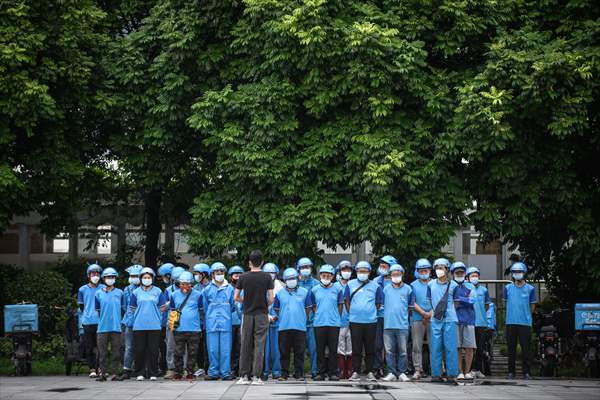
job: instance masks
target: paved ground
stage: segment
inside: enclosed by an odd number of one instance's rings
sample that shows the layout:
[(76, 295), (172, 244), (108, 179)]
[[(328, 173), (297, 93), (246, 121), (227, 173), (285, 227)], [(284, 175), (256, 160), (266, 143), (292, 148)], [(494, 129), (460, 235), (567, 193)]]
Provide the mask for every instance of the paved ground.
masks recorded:
[(350, 400), (361, 399), (383, 400), (404, 399), (439, 399), (443, 400), (486, 399), (500, 399), (513, 400), (517, 399), (540, 400), (565, 399), (573, 400), (600, 399), (600, 380), (533, 380), (529, 381), (483, 380), (470, 385), (458, 385), (426, 382), (394, 383), (378, 383), (369, 385), (365, 382), (355, 383), (345, 382), (303, 382), (289, 381), (284, 383), (271, 381), (263, 386), (239, 386), (229, 382), (180, 381), (174, 382), (160, 380), (156, 382), (97, 382), (86, 377), (75, 377), (56, 376), (52, 377), (0, 377), (0, 400), (87, 399), (119, 400), (132, 399), (154, 399), (158, 400), (187, 399), (211, 400), (216, 399), (231, 400), (235, 399), (254, 400), (287, 400), (330, 399)]

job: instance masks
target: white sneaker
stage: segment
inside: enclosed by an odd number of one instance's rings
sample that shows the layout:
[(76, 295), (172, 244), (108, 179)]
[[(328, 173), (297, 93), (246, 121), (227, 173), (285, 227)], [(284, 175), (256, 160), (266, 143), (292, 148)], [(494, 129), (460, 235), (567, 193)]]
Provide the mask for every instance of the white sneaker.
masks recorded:
[(375, 376), (372, 372), (369, 372), (366, 379), (368, 380), (366, 381), (377, 381), (377, 380)]
[(351, 381), (360, 381), (360, 377), (358, 373), (357, 372), (353, 372), (353, 374), (351, 376), (348, 380)]
[(416, 371), (413, 375), (412, 380), (419, 380), (421, 377), (421, 375), (420, 371)]
[(150, 381), (157, 381), (157, 377), (153, 376), (151, 376), (150, 379)]
[(467, 373), (464, 375), (464, 379), (470, 380), (474, 379), (474, 377), (472, 373)]
[(465, 375), (463, 373), (459, 373), (458, 377), (456, 378), (459, 380), (463, 380), (465, 379)]
[(253, 377), (251, 384), (252, 385), (264, 385), (264, 383), (261, 379), (257, 377)]
[(238, 385), (246, 385), (250, 384), (250, 382), (246, 376), (243, 376), (237, 380), (235, 384)]
[(140, 375), (141, 376), (137, 376), (136, 380), (138, 381), (142, 381), (144, 380), (144, 376)]
[(90, 379), (91, 378), (96, 378), (97, 376), (97, 372), (96, 374), (95, 370), (91, 370), (89, 374)]
[(396, 376), (392, 373), (388, 373), (385, 377), (382, 378), (383, 381), (389, 382), (394, 381), (396, 380)]
[(201, 368), (197, 370), (196, 371), (194, 374), (197, 378), (198, 377), (205, 375), (205, 370)]
[(472, 371), (471, 373), (473, 374), (474, 378), (484, 379), (485, 377), (485, 375), (480, 371)]
[(400, 374), (399, 379), (400, 381), (405, 382), (409, 382), (410, 380), (410, 379), (405, 373), (401, 373), (403, 374)]

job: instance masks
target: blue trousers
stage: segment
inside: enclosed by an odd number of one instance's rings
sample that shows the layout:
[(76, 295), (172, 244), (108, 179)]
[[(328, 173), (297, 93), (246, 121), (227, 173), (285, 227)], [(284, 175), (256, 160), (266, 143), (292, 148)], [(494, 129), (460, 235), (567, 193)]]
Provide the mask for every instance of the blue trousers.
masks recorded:
[(263, 375), (268, 377), (270, 373), (274, 379), (281, 375), (281, 368), (279, 348), (278, 337), (278, 326), (269, 326), (265, 343), (264, 368)]
[(430, 349), (431, 359), (431, 377), (440, 377), (442, 368), (442, 354), (445, 355), (446, 372), (448, 377), (456, 377), (458, 374), (458, 362), (457, 333), (456, 322), (442, 322), (431, 319), (431, 345)]
[(128, 327), (124, 327), (123, 333), (124, 351), (123, 360), (123, 365), (124, 369), (128, 370), (132, 369), (133, 362), (135, 357), (133, 345), (133, 337), (134, 337), (132, 328)]
[(310, 371), (312, 376), (316, 376), (318, 372), (317, 355), (317, 348), (314, 327), (310, 326), (312, 327), (307, 327), (306, 336), (306, 346), (310, 362)]
[(206, 332), (206, 338), (209, 360), (208, 376), (212, 377), (228, 378), (231, 374), (231, 357), (232, 335), (232, 331), (218, 331), (214, 332)]
[(384, 321), (383, 317), (378, 317), (377, 322), (375, 336), (374, 358), (373, 369), (376, 370), (383, 370), (384, 364)]
[(388, 369), (388, 371), (392, 373), (398, 377), (401, 374), (406, 372), (408, 362), (407, 357), (407, 344), (409, 331), (406, 329), (384, 329), (384, 337), (383, 337), (385, 349), (385, 358)]

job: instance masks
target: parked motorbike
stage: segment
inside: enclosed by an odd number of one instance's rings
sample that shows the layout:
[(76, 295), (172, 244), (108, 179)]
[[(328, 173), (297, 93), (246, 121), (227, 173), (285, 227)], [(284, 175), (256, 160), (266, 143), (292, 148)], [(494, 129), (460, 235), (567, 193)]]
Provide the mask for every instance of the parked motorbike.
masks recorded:
[(32, 350), (33, 336), (38, 330), (38, 306), (35, 304), (24, 304), (6, 305), (4, 311), (5, 334), (12, 338), (13, 346), (13, 353), (11, 359), (15, 367), (15, 375), (22, 376), (30, 375), (32, 370)]
[(540, 362), (540, 376), (556, 376), (558, 366), (560, 359), (560, 339), (556, 325), (554, 321), (554, 314), (550, 313), (551, 314), (541, 314), (538, 320), (539, 331), (538, 332), (538, 351), (537, 355)]

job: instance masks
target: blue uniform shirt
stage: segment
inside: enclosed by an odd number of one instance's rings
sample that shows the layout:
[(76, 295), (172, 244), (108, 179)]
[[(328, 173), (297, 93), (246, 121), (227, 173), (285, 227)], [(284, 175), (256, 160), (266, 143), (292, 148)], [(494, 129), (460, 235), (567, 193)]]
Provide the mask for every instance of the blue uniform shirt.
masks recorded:
[[(382, 291), (386, 287), (391, 284), (391, 279), (386, 279), (382, 274), (374, 279), (382, 288)], [(377, 311), (377, 317), (380, 318), (384, 318), (384, 307), (380, 307)]]
[(166, 302), (167, 296), (158, 287), (154, 286), (147, 290), (145, 290), (142, 286), (134, 290), (131, 296), (130, 307), (134, 310), (133, 323), (132, 327), (134, 331), (149, 330), (161, 330), (161, 313), (160, 309)]
[[(431, 308), (434, 309), (442, 298), (447, 288), (448, 283), (440, 284), (436, 278), (428, 283), (427, 296), (431, 304)], [(454, 280), (451, 280), (448, 296), (448, 303), (443, 321), (439, 322), (458, 322), (454, 304), (454, 294), (455, 290), (458, 285)], [(432, 322), (438, 322), (433, 316), (432, 318)]]
[(122, 312), (125, 307), (125, 301), (122, 289), (114, 288), (110, 291), (106, 291), (106, 287), (95, 292), (95, 307), (99, 315), (98, 333), (121, 332), (121, 324)]
[[(417, 279), (410, 284), (412, 291), (411, 295), (410, 306), (413, 307), (416, 303), (422, 309), (427, 312), (431, 310), (431, 303), (427, 296), (428, 282), (422, 282), (421, 280)], [(411, 321), (420, 321), (424, 319), (418, 312), (414, 311), (411, 314)]]
[(315, 327), (322, 327), (326, 326), (339, 327), (341, 324), (341, 319), (339, 311), (339, 304), (344, 304), (344, 293), (341, 287), (333, 284), (328, 287), (327, 288), (320, 284), (317, 286), (313, 286), (311, 294), (313, 303), (316, 307), (313, 323)]
[(124, 326), (131, 327), (133, 323), (133, 311), (130, 307), (131, 297), (133, 291), (139, 287), (138, 285), (130, 284), (123, 291), (124, 300), (124, 304), (125, 310), (123, 318), (121, 322)]
[(504, 299), (506, 303), (506, 324), (521, 325), (532, 326), (532, 317), (530, 304), (537, 303), (535, 288), (531, 285), (526, 283), (521, 287), (516, 286), (513, 282), (504, 288)]
[[(344, 302), (342, 314), (341, 314), (340, 318), (340, 327), (349, 327), (349, 314), (345, 304)], [(342, 292), (344, 296), (344, 300), (345, 302), (345, 289), (347, 285), (347, 284), (343, 285), (340, 281), (336, 281), (334, 285), (338, 286), (339, 288)]]
[(474, 287), (470, 282), (464, 282), (459, 284), (455, 290), (455, 306), (459, 325), (466, 325), (475, 326), (475, 310), (474, 306), (475, 298), (472, 294)]
[(308, 290), (302, 287), (298, 287), (291, 291), (286, 288), (279, 290), (275, 297), (273, 306), (279, 317), (279, 322), (278, 331), (287, 330), (295, 330), (306, 331), (307, 323), (306, 309), (312, 307), (311, 297)]
[(232, 314), (236, 309), (234, 301), (234, 287), (225, 281), (220, 287), (212, 282), (206, 286), (202, 293), (205, 316), (205, 332), (231, 331), (232, 327)]
[(412, 292), (411, 288), (408, 284), (402, 283), (401, 287), (397, 288), (392, 284), (386, 285), (383, 290), (384, 298), (384, 329), (409, 329), (409, 304)]
[(80, 287), (78, 291), (77, 300), (78, 304), (84, 304), (81, 320), (82, 325), (95, 325), (99, 323), (99, 317), (95, 305), (95, 295), (97, 291), (105, 287), (105, 284), (99, 284), (95, 287), (91, 287), (89, 283)]
[(377, 322), (377, 305), (383, 304), (383, 291), (381, 286), (376, 282), (372, 280), (368, 281), (362, 288), (358, 289), (362, 284), (358, 279), (353, 279), (348, 282), (345, 291), (345, 300), (350, 301), (350, 298), (355, 291), (357, 291), (354, 295), (350, 304), (349, 315), (349, 321), (352, 323), (372, 323)]
[[(190, 289), (189, 297), (185, 305), (181, 311), (179, 325), (175, 332), (201, 332), (200, 317), (200, 313), (203, 307), (202, 298), (202, 294), (196, 290)], [(178, 310), (188, 294), (182, 292), (179, 288), (170, 295), (170, 310)]]
[[(298, 285), (303, 288), (307, 290), (310, 296), (311, 291), (313, 287), (314, 287), (321, 284), (318, 280), (311, 276), (307, 278), (303, 279), (302, 278), (300, 274), (298, 281)], [(312, 310), (310, 310), (309, 317), (307, 324), (307, 327), (312, 327), (313, 325), (314, 318), (314, 314)]]
[(487, 319), (486, 314), (487, 312), (485, 306), (491, 304), (488, 289), (484, 286), (480, 284), (475, 286), (473, 291), (475, 300), (476, 301), (474, 305), (475, 309), (475, 326), (480, 327), (487, 327)]
[[(170, 301), (170, 298), (171, 294), (175, 292), (179, 288), (176, 285), (172, 284), (166, 287), (163, 293), (165, 299), (165, 303)], [(161, 314), (161, 327), (163, 328), (167, 326), (168, 314), (168, 309), (165, 309)]]

